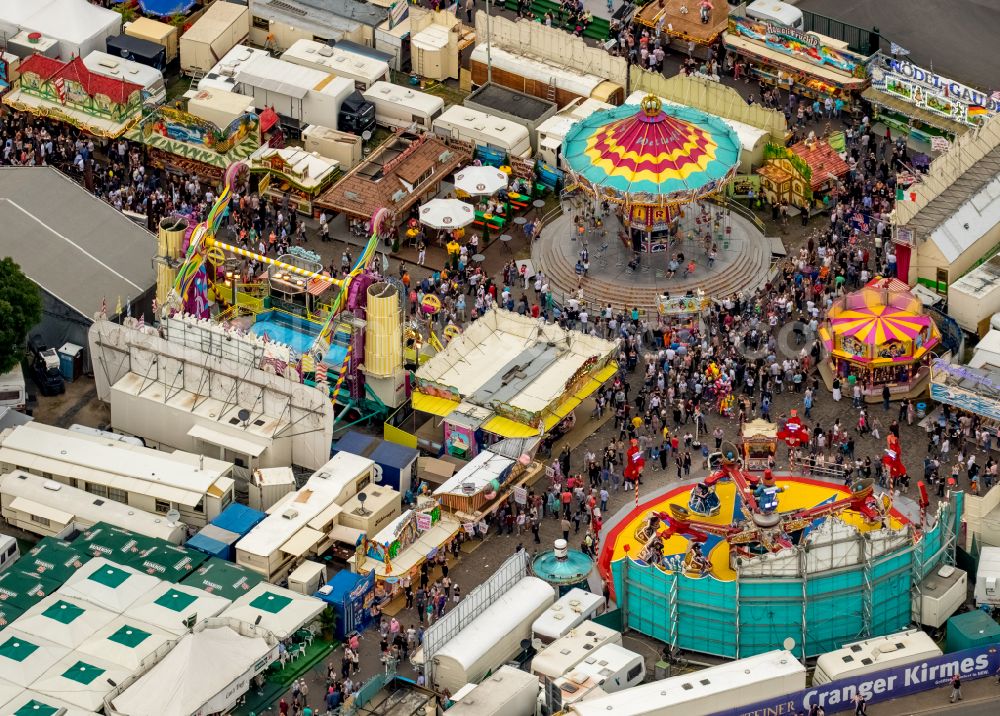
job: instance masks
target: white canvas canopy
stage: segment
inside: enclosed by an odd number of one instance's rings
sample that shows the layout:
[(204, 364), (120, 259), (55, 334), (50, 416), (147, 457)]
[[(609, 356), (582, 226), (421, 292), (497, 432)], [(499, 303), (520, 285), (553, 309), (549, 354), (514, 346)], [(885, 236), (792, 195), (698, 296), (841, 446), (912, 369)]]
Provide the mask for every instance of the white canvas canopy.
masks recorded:
[(161, 580), (155, 577), (138, 572), (128, 567), (114, 563), (104, 558), (97, 558), (91, 560), (70, 577), (60, 591), (64, 595), (78, 598), (120, 614), (146, 594), (158, 586)]
[(311, 596), (302, 595), (267, 583), (260, 583), (238, 599), (222, 613), (222, 617), (228, 617), (258, 626), (269, 631), (280, 639), (284, 639), (314, 619), (325, 607), (325, 602)]
[(104, 50), (107, 38), (118, 34), (121, 27), (121, 15), (111, 10), (99, 7), (84, 0), (33, 0), (29, 3), (22, 0), (0, 0), (0, 26), (9, 32), (14, 28), (35, 31), (59, 41), (61, 59), (68, 60), (72, 56), (84, 56), (95, 50)]
[(189, 630), (184, 621), (192, 617), (199, 621), (216, 616), (231, 604), (230, 600), (220, 596), (211, 594), (201, 589), (178, 584), (163, 582), (157, 587), (148, 592), (126, 610), (124, 616), (144, 622), (176, 635), (184, 634)]
[(0, 681), (0, 705), (6, 704), (14, 699), (24, 692), (23, 688), (17, 685), (4, 681)]
[(0, 631), (0, 679), (26, 688), (34, 682), (44, 673), (69, 652), (67, 648), (25, 633), (12, 626)]
[(140, 670), (144, 662), (151, 659), (160, 647), (177, 637), (176, 636), (147, 623), (134, 619), (121, 616), (116, 618), (80, 646), (77, 653), (83, 658), (88, 655), (103, 659), (120, 666), (134, 673)]
[(229, 627), (222, 626), (217, 628), (206, 628), (184, 636), (164, 658), (112, 701), (108, 714), (126, 716), (189, 716), (196, 713), (212, 713), (224, 711), (247, 689), (251, 678), (271, 664), (277, 657), (277, 644), (271, 645), (262, 637), (242, 636)]
[(32, 689), (46, 696), (50, 696), (64, 700), (82, 709), (96, 712), (102, 708), (104, 697), (115, 688), (111, 682), (115, 684), (121, 683), (131, 675), (130, 671), (108, 661), (76, 652), (72, 652), (63, 657), (32, 685)]
[(54, 709), (63, 716), (100, 716), (92, 711), (79, 708), (65, 701), (30, 690), (23, 690), (20, 694), (0, 707), (0, 716), (21, 716), (25, 714), (44, 713), (49, 709)]
[(47, 596), (17, 620), (16, 624), (19, 630), (71, 649), (75, 649), (115, 618), (115, 614), (83, 600), (57, 594)]

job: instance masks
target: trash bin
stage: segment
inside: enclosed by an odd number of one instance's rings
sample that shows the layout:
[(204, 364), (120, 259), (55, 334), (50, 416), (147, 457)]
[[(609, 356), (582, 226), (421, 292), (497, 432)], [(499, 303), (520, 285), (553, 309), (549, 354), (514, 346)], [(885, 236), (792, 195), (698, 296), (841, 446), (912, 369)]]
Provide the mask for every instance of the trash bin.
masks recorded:
[(916, 405), (916, 414), (917, 418), (924, 418), (926, 415), (926, 411), (927, 407), (926, 403), (922, 402), (918, 402)]
[(60, 371), (67, 382), (71, 382), (81, 376), (83, 372), (83, 347), (72, 343), (67, 342), (61, 347), (57, 351), (60, 363)]

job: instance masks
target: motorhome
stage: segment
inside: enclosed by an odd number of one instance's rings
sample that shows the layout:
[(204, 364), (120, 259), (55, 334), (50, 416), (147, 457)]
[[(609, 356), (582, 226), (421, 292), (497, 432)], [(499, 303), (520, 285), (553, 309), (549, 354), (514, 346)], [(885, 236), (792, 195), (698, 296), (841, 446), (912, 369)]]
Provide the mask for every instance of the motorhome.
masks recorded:
[(14, 564), (20, 557), (20, 552), (18, 543), (15, 537), (7, 535), (0, 535), (0, 574)]
[(563, 703), (570, 703), (579, 700), (593, 688), (598, 688), (607, 693), (615, 693), (641, 684), (646, 674), (644, 657), (615, 643), (608, 643), (592, 652), (563, 676), (556, 679), (554, 683), (563, 693)]
[(181, 523), (201, 528), (234, 501), (233, 463), (181, 451), (170, 453), (33, 422), (0, 432), (0, 474), (21, 470), (78, 488), (99, 498), (112, 500), (153, 514), (164, 515), (174, 509), (179, 510)]
[(134, 62), (99, 51), (95, 50), (82, 59), (85, 66), (91, 71), (100, 75), (116, 79), (129, 81), (142, 86), (141, 94), (144, 103), (159, 105), (164, 103), (166, 99), (166, 89), (163, 74), (160, 70), (145, 64)]
[(382, 81), (378, 81), (362, 94), (375, 107), (375, 119), (378, 124), (394, 130), (401, 127), (407, 127), (414, 124), (425, 130), (432, 130), (433, 122), (442, 114), (444, 107), (444, 100), (434, 95)]
[(239, 93), (253, 97), (258, 111), (270, 106), (282, 119), (284, 125), (300, 130), (311, 124), (330, 125), (335, 124), (337, 129), (354, 133), (359, 135), (374, 128), (378, 110), (358, 94), (353, 81), (322, 71), (265, 56), (257, 56), (237, 69), (235, 76)]
[(919, 630), (909, 630), (903, 632), (846, 644), (842, 648), (823, 654), (818, 657), (813, 675), (813, 685), (819, 685), (840, 679), (852, 677), (920, 661), (942, 655), (942, 651), (928, 634)]
[(267, 510), (267, 517), (236, 544), (236, 563), (256, 572), (272, 582), (280, 581), (304, 558), (320, 554), (331, 545), (330, 533), (337, 524), (344, 505), (350, 498), (373, 483), (375, 462), (354, 455), (339, 453), (312, 475), (301, 489), (283, 496)]
[(638, 685), (604, 697), (582, 700), (571, 705), (565, 713), (574, 716), (702, 716), (723, 712), (751, 703), (781, 696), (806, 688), (806, 669), (791, 652), (775, 650), (682, 675)]
[(467, 683), (477, 683), (488, 673), (505, 663), (521, 650), (521, 641), (529, 638), (533, 621), (556, 600), (552, 586), (537, 577), (530, 576), (522, 579), (501, 595), (433, 655), (433, 680), (438, 691), (447, 689), (453, 693)]
[(150, 537), (157, 537), (175, 544), (182, 544), (186, 536), (185, 524), (170, 521), (165, 517), (134, 508), (109, 499), (98, 498), (94, 494), (48, 479), (17, 470), (0, 476), (0, 512), (7, 523), (25, 531), (42, 536), (59, 536), (74, 528), (80, 529), (102, 522)]
[(803, 29), (804, 19), (802, 11), (793, 5), (779, 0), (756, 0), (745, 7), (745, 16), (761, 21), (799, 30)]
[(538, 676), (555, 679), (566, 674), (587, 657), (606, 644), (621, 644), (622, 638), (620, 632), (592, 621), (587, 620), (547, 646), (532, 658), (531, 671)]
[(390, 81), (389, 65), (385, 62), (334, 46), (304, 38), (296, 41), (280, 56), (282, 60), (322, 71), (354, 81), (357, 89), (363, 91), (369, 89), (376, 81)]
[(525, 126), (476, 110), (457, 105), (452, 105), (433, 121), (433, 131), (439, 135), (469, 142), (479, 147), (498, 149), (512, 157), (529, 158), (532, 152), (529, 132)]
[(538, 650), (558, 639), (582, 623), (598, 614), (606, 606), (604, 597), (579, 588), (573, 588), (561, 597), (532, 624), (532, 637), (534, 649)]
[(27, 396), (26, 383), (21, 365), (18, 363), (6, 373), (0, 374), (0, 408), (10, 408), (21, 412), (25, 411), (27, 404)]

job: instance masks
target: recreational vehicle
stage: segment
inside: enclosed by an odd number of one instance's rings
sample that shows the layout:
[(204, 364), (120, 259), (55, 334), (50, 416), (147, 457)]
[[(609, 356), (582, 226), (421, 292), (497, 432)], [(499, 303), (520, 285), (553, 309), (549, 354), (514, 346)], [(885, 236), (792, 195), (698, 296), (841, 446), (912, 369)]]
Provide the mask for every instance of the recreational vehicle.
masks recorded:
[(522, 125), (476, 110), (457, 105), (452, 105), (433, 121), (433, 130), (439, 135), (472, 143), (479, 147), (498, 149), (512, 157), (527, 158), (531, 156), (530, 136), (527, 128)]
[(51, 480), (17, 470), (0, 476), (0, 512), (8, 524), (41, 536), (60, 536), (69, 529), (89, 527), (95, 523), (102, 522), (150, 537), (156, 537), (181, 545), (187, 535), (184, 524), (169, 522), (165, 517), (127, 506), (113, 500), (99, 498), (88, 492)]
[(312, 68), (354, 81), (357, 89), (363, 91), (368, 89), (376, 82), (390, 80), (389, 66), (385, 62), (334, 46), (308, 39), (298, 39), (281, 56), (282, 60), (303, 66)]
[(818, 657), (813, 677), (813, 685), (818, 685), (844, 678), (853, 677), (868, 673), (912, 663), (939, 656), (943, 653), (930, 636), (919, 630), (911, 630), (847, 644), (840, 649), (826, 653)]
[[(576, 98), (591, 98), (614, 105), (620, 105), (624, 98), (624, 89), (618, 84), (597, 76), (568, 67), (515, 54), (507, 50), (494, 46), (488, 55), (492, 65), (492, 81), (502, 86), (542, 98), (550, 98), (550, 88), (555, 87), (555, 101), (558, 106), (563, 106)], [(475, 85), (484, 85), (488, 79), (486, 43), (477, 45), (471, 53), (470, 62), (472, 80)]]
[(547, 646), (532, 659), (531, 671), (538, 676), (555, 679), (566, 674), (587, 657), (607, 644), (621, 644), (621, 633), (592, 621), (587, 620)]
[(529, 716), (535, 713), (539, 691), (538, 679), (529, 674), (511, 666), (504, 665), (481, 683), (463, 691), (460, 696), (457, 692), (453, 699), (455, 703), (448, 710), (449, 716)]
[(323, 553), (331, 544), (330, 533), (337, 524), (344, 505), (349, 499), (374, 482), (374, 464), (371, 460), (340, 452), (312, 476), (300, 490), (283, 496), (267, 510), (268, 516), (236, 544), (236, 563), (256, 572), (271, 582), (277, 582), (287, 575), (299, 560)]
[(565, 713), (575, 716), (701, 716), (723, 712), (751, 703), (782, 696), (805, 688), (806, 669), (789, 651), (772, 651), (701, 670), (692, 673), (646, 683), (598, 698), (584, 699), (571, 705)]
[(803, 29), (804, 16), (801, 10), (789, 3), (778, 0), (756, 0), (745, 7), (745, 12), (748, 17), (768, 23), (793, 28), (799, 30)]
[(565, 703), (579, 700), (593, 688), (598, 688), (607, 693), (615, 693), (642, 683), (645, 676), (645, 662), (643, 656), (614, 643), (608, 643), (594, 651), (563, 676), (555, 680), (554, 684), (563, 691)]
[(455, 692), (467, 683), (477, 683), (488, 673), (505, 663), (521, 650), (521, 641), (530, 637), (532, 623), (556, 599), (552, 586), (537, 577), (530, 576), (522, 579), (495, 600), (481, 613), (433, 655), (434, 667), (433, 676), (437, 690), (448, 689)]
[(579, 588), (573, 588), (546, 610), (532, 625), (533, 647), (538, 650), (565, 635), (571, 630), (585, 621), (595, 616), (604, 608), (605, 602), (604, 597)]
[(174, 508), (180, 512), (180, 522), (201, 528), (234, 501), (233, 463), (181, 451), (169, 453), (33, 422), (0, 432), (0, 474), (19, 470), (51, 479), (82, 490), (99, 498), (115, 501), (153, 514), (164, 515)]
[(144, 103), (159, 105), (164, 103), (166, 99), (166, 90), (163, 74), (160, 70), (145, 64), (134, 62), (96, 50), (86, 56), (83, 60), (84, 64), (90, 71), (100, 75), (120, 80), (126, 80), (142, 86), (141, 94)]
[(444, 103), (442, 98), (423, 92), (385, 82), (380, 80), (363, 93), (364, 98), (373, 104), (375, 109), (375, 119), (378, 124), (394, 130), (400, 127), (407, 127), (414, 124), (425, 130), (432, 130), (433, 122), (443, 113)]
[(335, 124), (337, 129), (358, 134), (373, 130), (377, 116), (376, 110), (358, 94), (353, 81), (322, 71), (265, 56), (257, 56), (239, 68), (235, 75), (240, 93), (253, 97), (258, 111), (269, 106), (287, 123), (301, 131), (306, 125), (317, 124), (328, 126)]

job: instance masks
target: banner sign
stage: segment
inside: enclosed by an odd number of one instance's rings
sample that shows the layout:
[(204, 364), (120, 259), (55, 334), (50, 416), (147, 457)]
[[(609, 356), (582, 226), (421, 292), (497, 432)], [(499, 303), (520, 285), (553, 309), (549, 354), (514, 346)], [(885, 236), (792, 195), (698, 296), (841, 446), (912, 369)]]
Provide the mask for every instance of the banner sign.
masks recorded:
[(828, 714), (853, 709), (852, 700), (859, 693), (869, 705), (890, 700), (932, 689), (947, 686), (953, 676), (958, 675), (965, 681), (992, 676), (1000, 664), (1000, 644), (973, 648), (909, 664), (831, 682), (760, 702), (716, 712), (711, 716), (762, 716), (776, 714), (792, 714), (808, 712), (813, 705), (821, 705)]
[(409, 9), (409, 5), (408, 0), (398, 0), (389, 7), (389, 13), (388, 20), (390, 29), (395, 27), (408, 17)]
[(906, 61), (877, 55), (868, 66), (873, 88), (877, 89), (928, 111), (971, 126), (980, 126), (991, 116), (1000, 112), (1000, 102), (992, 95), (963, 85)]
[(825, 66), (853, 76), (857, 68), (863, 68), (866, 58), (858, 54), (823, 44), (817, 36), (793, 28), (760, 21), (752, 18), (730, 16), (729, 21), (728, 32), (762, 44), (773, 51), (790, 56), (816, 66)]
[(944, 137), (936, 136), (931, 136), (931, 146), (932, 150), (941, 152), (946, 151), (950, 148), (950, 141)]
[(517, 504), (524, 505), (527, 503), (527, 499), (528, 493), (526, 489), (522, 487), (515, 487), (513, 491), (515, 501)]

